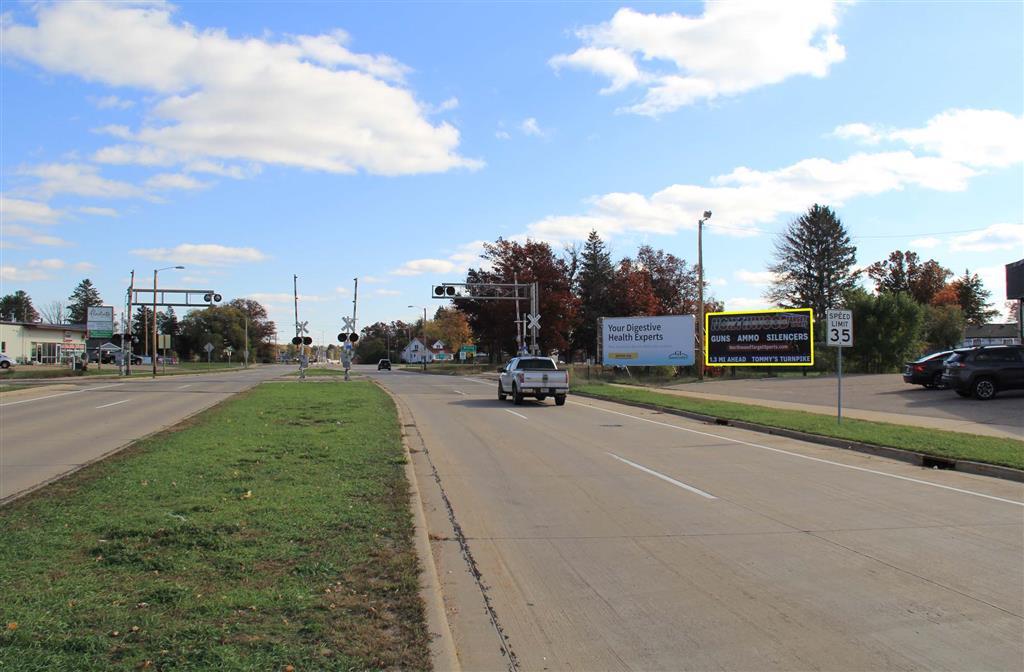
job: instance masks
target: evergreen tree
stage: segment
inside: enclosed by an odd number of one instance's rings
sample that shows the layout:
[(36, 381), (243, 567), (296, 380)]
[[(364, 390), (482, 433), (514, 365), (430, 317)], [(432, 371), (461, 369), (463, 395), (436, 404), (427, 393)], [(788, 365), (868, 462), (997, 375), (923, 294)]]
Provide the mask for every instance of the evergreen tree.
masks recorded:
[(775, 244), (775, 262), (769, 268), (778, 278), (764, 295), (767, 299), (783, 307), (811, 307), (817, 319), (824, 319), (826, 309), (839, 305), (843, 293), (853, 288), (856, 281), (856, 274), (852, 270), (856, 260), (856, 249), (842, 223), (829, 207), (815, 204), (802, 216), (791, 223)]
[(850, 368), (869, 373), (884, 373), (898, 370), (902, 363), (917, 355), (921, 348), (920, 336), (925, 318), (925, 309), (906, 294), (895, 294), (885, 293), (873, 296), (859, 287), (846, 292), (844, 305), (853, 311), (854, 322), (855, 344), (849, 351)]
[(959, 306), (954, 304), (945, 305), (926, 305), (923, 329), (923, 337), (926, 343), (933, 349), (948, 349), (963, 341), (965, 321), (963, 312)]
[(179, 325), (177, 317), (173, 307), (168, 307), (166, 312), (157, 312), (158, 328), (160, 333), (175, 336), (179, 334)]
[(974, 325), (983, 325), (999, 313), (989, 300), (991, 292), (985, 289), (983, 284), (977, 273), (971, 274), (966, 268), (964, 274), (952, 283), (956, 291), (958, 302), (968, 323)]
[(917, 254), (912, 251), (896, 250), (890, 253), (887, 260), (876, 262), (867, 267), (866, 273), (875, 283), (876, 293), (908, 293), (920, 304), (930, 304), (935, 296), (945, 285), (952, 272), (933, 259), (921, 263)]
[(13, 321), (28, 322), (35, 322), (39, 320), (39, 315), (32, 303), (31, 297), (23, 290), (17, 290), (15, 293), (6, 295), (0, 298), (0, 319)]
[(68, 304), (67, 308), (70, 322), (74, 324), (84, 324), (87, 320), (87, 311), (88, 307), (102, 306), (103, 303), (99, 293), (92, 283), (90, 279), (86, 278), (79, 283), (68, 300)]
[(604, 243), (596, 231), (591, 231), (581, 253), (576, 285), (576, 293), (580, 303), (579, 314), (579, 323), (573, 334), (574, 347), (585, 351), (589, 357), (596, 354), (597, 327), (599, 318), (613, 316), (614, 303), (611, 290), (615, 283), (616, 272)]

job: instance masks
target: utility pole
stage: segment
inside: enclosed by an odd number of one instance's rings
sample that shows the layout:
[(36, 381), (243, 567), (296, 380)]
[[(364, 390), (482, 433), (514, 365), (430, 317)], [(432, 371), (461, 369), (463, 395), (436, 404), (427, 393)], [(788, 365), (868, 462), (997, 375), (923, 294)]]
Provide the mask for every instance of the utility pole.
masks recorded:
[(305, 379), (305, 369), (303, 365), (303, 359), (305, 355), (304, 343), (301, 338), (298, 310), (297, 275), (293, 275), (294, 310), (295, 314), (295, 332), (296, 336), (299, 340), (298, 344), (299, 352), (299, 360), (300, 378)]
[(134, 292), (134, 278), (135, 272), (133, 268), (131, 272), (131, 278), (127, 301), (127, 317), (126, 322), (127, 344), (124, 334), (122, 338), (122, 362), (124, 367), (125, 375), (130, 377), (131, 371), (131, 360), (134, 352), (133, 348), (132, 317), (132, 312)]
[(245, 360), (244, 367), (247, 368), (248, 367), (249, 353), (248, 328), (248, 317), (246, 314), (245, 319), (245, 347), (244, 352)]
[(698, 337), (698, 360), (697, 364), (698, 378), (703, 381), (705, 375), (704, 328), (704, 314), (705, 310), (704, 297), (704, 271), (702, 259), (702, 231), (704, 223), (712, 216), (712, 212), (708, 210), (703, 212), (703, 216), (698, 222), (698, 300), (699, 304), (698, 309), (697, 331)]

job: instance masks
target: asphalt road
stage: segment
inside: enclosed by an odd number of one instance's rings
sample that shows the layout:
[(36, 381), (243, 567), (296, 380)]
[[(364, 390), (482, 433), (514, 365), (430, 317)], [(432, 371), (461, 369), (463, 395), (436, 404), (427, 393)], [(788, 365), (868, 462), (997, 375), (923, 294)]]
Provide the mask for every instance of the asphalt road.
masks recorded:
[[(864, 375), (856, 374), (843, 376), (843, 408), (943, 420), (942, 428), (977, 433), (979, 428), (989, 428), (1003, 435), (1024, 439), (1024, 390), (1003, 391), (992, 400), (983, 402), (970, 398), (961, 398), (951, 390), (932, 390), (903, 382), (901, 374)], [(837, 379), (833, 376), (816, 377), (788, 377), (757, 379), (710, 379), (703, 382), (673, 386), (676, 390), (728, 396), (740, 399), (756, 399), (821, 407), (823, 412), (835, 413), (837, 394)]]
[(3, 396), (0, 400), (0, 501), (54, 479), (101, 457), (141, 437), (170, 426), (262, 381), (293, 371), (296, 367), (273, 365), (230, 372), (132, 379), (77, 380), (73, 383), (48, 385)]
[(529, 400), (521, 406), (497, 401), (495, 383), (466, 378), (368, 371), (397, 396), (409, 444), (447, 614), (459, 657), (464, 669), (637, 670), (888, 670), (921, 669), (1021, 670), (1024, 655), (1024, 484), (947, 471), (931, 471), (889, 460), (572, 396), (565, 407)]

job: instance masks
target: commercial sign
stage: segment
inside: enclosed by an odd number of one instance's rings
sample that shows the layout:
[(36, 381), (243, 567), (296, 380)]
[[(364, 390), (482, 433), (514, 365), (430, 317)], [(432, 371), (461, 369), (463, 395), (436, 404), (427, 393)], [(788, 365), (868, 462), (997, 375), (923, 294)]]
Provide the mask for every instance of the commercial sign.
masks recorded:
[(607, 365), (647, 366), (656, 365), (688, 366), (695, 364), (694, 347), (695, 321), (692, 315), (674, 316), (650, 316), (602, 318), (602, 364)]
[(114, 307), (110, 306), (91, 306), (87, 308), (87, 330), (89, 338), (111, 338), (113, 334)]
[(739, 366), (743, 365), (776, 366), (813, 366), (813, 312), (811, 308), (708, 313), (706, 317), (705, 341), (706, 366)]

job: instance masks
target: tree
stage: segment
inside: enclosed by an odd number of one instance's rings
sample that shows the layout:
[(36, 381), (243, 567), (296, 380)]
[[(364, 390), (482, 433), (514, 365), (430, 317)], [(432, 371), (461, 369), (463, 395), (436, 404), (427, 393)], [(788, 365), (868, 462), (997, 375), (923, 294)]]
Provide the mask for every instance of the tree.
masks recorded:
[(890, 253), (887, 260), (873, 263), (864, 270), (875, 283), (876, 293), (908, 293), (919, 303), (928, 305), (953, 273), (933, 259), (921, 263), (916, 252), (896, 250)]
[(68, 312), (67, 307), (64, 301), (58, 299), (52, 301), (48, 304), (41, 307), (40, 312), (43, 322), (51, 324), (63, 324), (67, 321)]
[(30, 296), (23, 290), (17, 290), (15, 293), (3, 296), (0, 300), (0, 318), (23, 322), (37, 322), (40, 318), (39, 314), (34, 307)]
[(767, 299), (783, 307), (811, 307), (819, 320), (824, 317), (826, 309), (835, 307), (845, 292), (853, 288), (856, 281), (856, 274), (852, 269), (856, 260), (856, 247), (852, 244), (843, 224), (829, 207), (815, 204), (801, 217), (790, 223), (786, 231), (775, 241), (774, 262), (769, 268), (777, 278), (764, 295)]
[(988, 300), (992, 293), (985, 289), (983, 283), (977, 273), (971, 274), (966, 268), (964, 274), (951, 283), (955, 289), (959, 304), (968, 323), (974, 325), (983, 325), (999, 313)]
[(616, 270), (614, 278), (611, 284), (611, 310), (606, 316), (634, 316), (657, 315), (661, 310), (662, 305), (653, 289), (650, 274), (643, 268), (628, 258), (622, 260)]
[(604, 243), (596, 231), (592, 229), (580, 255), (575, 287), (575, 292), (579, 302), (578, 322), (574, 330), (572, 339), (574, 347), (585, 351), (588, 357), (594, 356), (596, 352), (597, 326), (599, 318), (614, 315), (611, 289), (615, 280), (615, 269)]
[(952, 271), (942, 266), (933, 258), (914, 268), (909, 278), (909, 290), (914, 299), (922, 304), (930, 304), (937, 293), (942, 290), (949, 278), (953, 275)]
[(865, 372), (879, 373), (893, 371), (920, 352), (920, 336), (924, 319), (924, 309), (907, 294), (895, 294), (885, 293), (873, 296), (859, 287), (845, 293), (845, 306), (853, 312), (855, 340), (849, 356), (852, 364)]
[(429, 321), (427, 327), (427, 339), (431, 343), (441, 339), (451, 351), (456, 352), (464, 345), (470, 343), (472, 336), (468, 320), (465, 314), (456, 308), (439, 307), (436, 312), (433, 320)]
[[(646, 271), (649, 276), (652, 290), (659, 303), (658, 314), (673, 315), (696, 314), (699, 300), (698, 285), (698, 275), (696, 267), (689, 267), (686, 261), (662, 250), (656, 250), (645, 244), (638, 249), (636, 263)], [(705, 281), (705, 303), (711, 302), (708, 282)]]
[(1020, 322), (1020, 302), (1016, 300), (1009, 300), (1004, 303), (1007, 312), (1008, 318), (1010, 322)]
[(95, 288), (90, 279), (86, 278), (79, 283), (69, 298), (67, 309), (70, 322), (74, 324), (84, 324), (87, 320), (87, 311), (88, 307), (102, 306), (103, 302), (97, 289)]
[(962, 309), (957, 304), (948, 304), (944, 305), (925, 305), (925, 314), (923, 328), (923, 339), (934, 349), (940, 350), (952, 348), (963, 340), (965, 323), (966, 323)]
[(168, 307), (166, 312), (157, 312), (158, 329), (160, 333), (169, 335), (173, 337), (179, 335), (179, 325), (177, 317), (173, 307)]
[(249, 346), (253, 356), (256, 360), (273, 360), (275, 356), (273, 349), (273, 337), (276, 332), (276, 325), (269, 317), (266, 308), (257, 301), (245, 298), (238, 298), (229, 302), (226, 306), (238, 311), (242, 317), (243, 340), (239, 349), (244, 349), (244, 337), (247, 327)]

